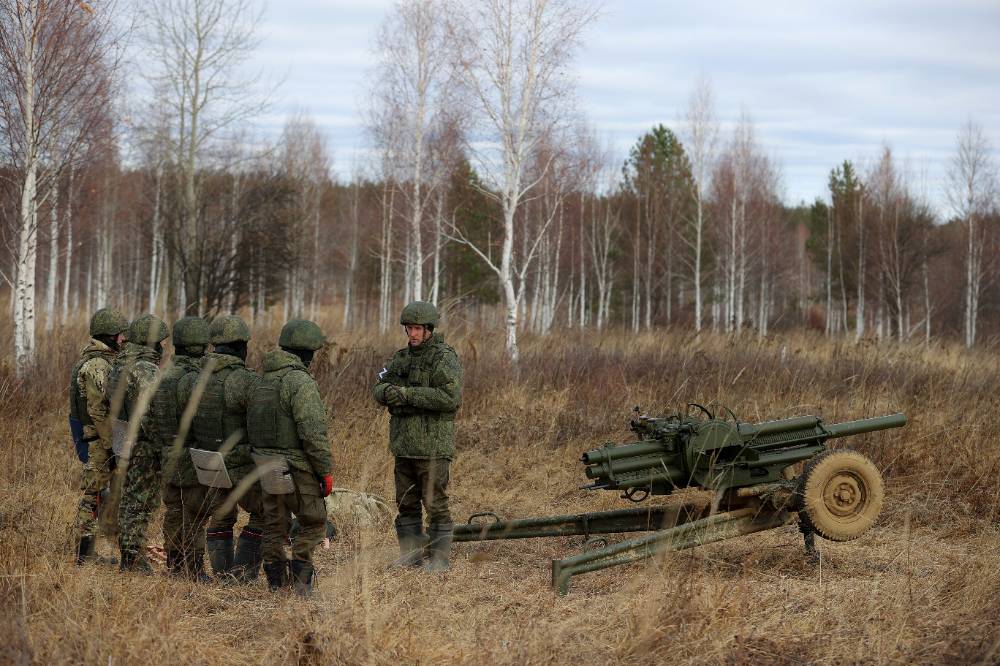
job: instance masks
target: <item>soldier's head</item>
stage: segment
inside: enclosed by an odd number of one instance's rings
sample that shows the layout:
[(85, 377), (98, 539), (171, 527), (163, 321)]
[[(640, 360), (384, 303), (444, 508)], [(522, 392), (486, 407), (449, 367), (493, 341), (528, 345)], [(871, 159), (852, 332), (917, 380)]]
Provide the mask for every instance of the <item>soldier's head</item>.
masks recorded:
[(323, 333), (318, 325), (311, 321), (299, 319), (294, 319), (287, 322), (281, 330), (278, 343), (280, 348), (299, 357), (305, 365), (309, 366), (316, 351), (322, 348), (326, 341)]
[(248, 344), (251, 336), (249, 328), (241, 318), (235, 315), (221, 315), (214, 320), (211, 325), (211, 339), (215, 352), (232, 356), (246, 360)]
[(185, 316), (174, 323), (172, 330), (172, 340), (176, 355), (180, 356), (197, 357), (203, 356), (209, 343), (210, 336), (208, 323), (200, 317), (194, 316)]
[(120, 311), (110, 308), (103, 308), (96, 311), (90, 320), (89, 331), (91, 337), (100, 341), (114, 350), (118, 350), (121, 344), (125, 339), (129, 324), (127, 318)]
[(136, 318), (129, 326), (127, 337), (128, 341), (133, 344), (145, 346), (155, 350), (160, 355), (163, 350), (162, 343), (169, 335), (166, 324), (159, 318), (151, 314), (143, 314)]
[(403, 308), (400, 318), (400, 324), (404, 326), (410, 347), (416, 347), (427, 341), (433, 334), (434, 329), (437, 325), (439, 318), (437, 309), (432, 303), (423, 301), (413, 301)]

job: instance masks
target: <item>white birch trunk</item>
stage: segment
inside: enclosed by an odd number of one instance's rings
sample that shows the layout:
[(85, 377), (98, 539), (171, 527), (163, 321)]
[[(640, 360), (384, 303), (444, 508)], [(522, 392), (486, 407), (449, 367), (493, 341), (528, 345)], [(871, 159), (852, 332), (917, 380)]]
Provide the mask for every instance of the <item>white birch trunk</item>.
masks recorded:
[(58, 182), (53, 180), (50, 209), (50, 233), (49, 266), (46, 287), (46, 313), (45, 332), (50, 333), (53, 329), (56, 316), (56, 297), (58, 281), (59, 227), (59, 197)]

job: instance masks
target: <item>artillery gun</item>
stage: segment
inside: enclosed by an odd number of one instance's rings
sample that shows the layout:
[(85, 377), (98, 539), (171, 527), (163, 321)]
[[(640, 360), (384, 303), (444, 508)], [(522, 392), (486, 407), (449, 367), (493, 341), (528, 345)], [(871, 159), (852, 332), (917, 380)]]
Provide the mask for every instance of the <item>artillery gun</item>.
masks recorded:
[[(572, 576), (650, 558), (661, 552), (683, 549), (774, 528), (798, 521), (808, 555), (815, 556), (814, 534), (835, 542), (855, 539), (873, 525), (881, 510), (885, 490), (880, 472), (868, 458), (851, 449), (827, 449), (828, 440), (906, 425), (904, 413), (828, 425), (814, 415), (756, 423), (741, 422), (727, 409), (722, 417), (692, 402), (687, 413), (660, 417), (643, 416), (638, 408), (629, 426), (639, 440), (621, 444), (611, 443), (584, 453), (581, 459), (589, 482), (583, 489), (620, 491), (622, 498), (640, 503), (652, 495), (668, 495), (681, 488), (699, 488), (715, 492), (712, 502), (682, 502), (678, 504), (503, 521), (491, 511), (472, 515), (467, 523), (454, 527), (454, 541), (471, 541), (581, 535), (603, 546), (552, 562), (552, 583), (561, 595), (567, 593)], [(611, 544), (596, 535), (645, 531), (651, 534)], [(804, 470), (796, 476), (793, 465), (805, 461)]]

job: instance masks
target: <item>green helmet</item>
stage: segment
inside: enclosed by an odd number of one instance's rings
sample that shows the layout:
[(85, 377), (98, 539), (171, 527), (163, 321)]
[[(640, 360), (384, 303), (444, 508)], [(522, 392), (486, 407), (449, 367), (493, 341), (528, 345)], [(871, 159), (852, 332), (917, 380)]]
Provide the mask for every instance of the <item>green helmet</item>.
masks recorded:
[(108, 308), (101, 308), (94, 313), (90, 321), (89, 331), (91, 336), (98, 336), (103, 335), (114, 336), (127, 330), (129, 326), (127, 318), (119, 310)]
[(211, 342), (214, 344), (225, 344), (239, 341), (248, 342), (251, 336), (250, 329), (242, 319), (235, 315), (222, 315), (214, 319), (211, 325)]
[(178, 347), (186, 347), (207, 346), (209, 343), (209, 327), (206, 321), (200, 317), (194, 316), (186, 316), (175, 322), (172, 329), (173, 344)]
[(439, 317), (437, 309), (432, 303), (423, 301), (413, 301), (405, 306), (402, 311), (400, 318), (400, 324), (405, 325), (422, 325), (430, 327), (434, 327), (438, 324)]
[(287, 322), (283, 327), (280, 334), (278, 343), (280, 347), (288, 349), (316, 351), (321, 348), (326, 341), (322, 332), (318, 325), (311, 321), (298, 319), (294, 319)]
[(129, 327), (128, 332), (128, 341), (134, 344), (152, 346), (161, 341), (169, 337), (167, 326), (161, 319), (151, 314), (143, 314), (136, 318)]

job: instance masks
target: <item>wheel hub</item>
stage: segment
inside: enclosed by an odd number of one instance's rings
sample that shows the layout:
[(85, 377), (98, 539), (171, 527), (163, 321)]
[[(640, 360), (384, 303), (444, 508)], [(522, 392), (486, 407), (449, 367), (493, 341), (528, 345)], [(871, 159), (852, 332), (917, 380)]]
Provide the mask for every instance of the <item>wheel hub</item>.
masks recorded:
[(866, 502), (863, 481), (855, 475), (848, 472), (840, 472), (831, 478), (824, 489), (823, 497), (824, 503), (829, 511), (836, 516), (844, 518), (855, 516), (862, 512)]

